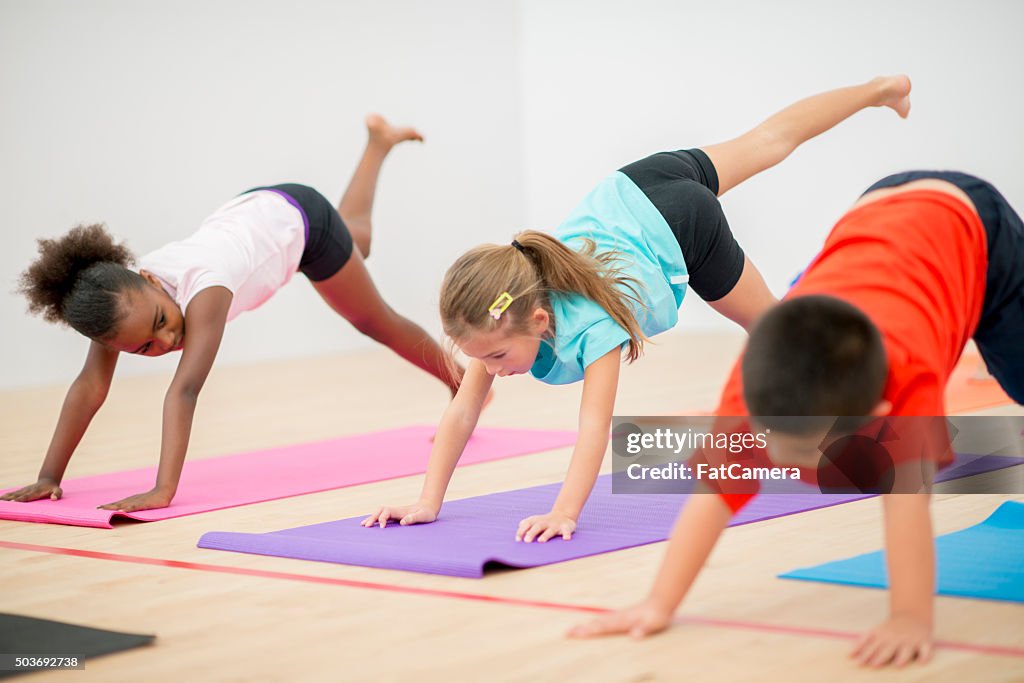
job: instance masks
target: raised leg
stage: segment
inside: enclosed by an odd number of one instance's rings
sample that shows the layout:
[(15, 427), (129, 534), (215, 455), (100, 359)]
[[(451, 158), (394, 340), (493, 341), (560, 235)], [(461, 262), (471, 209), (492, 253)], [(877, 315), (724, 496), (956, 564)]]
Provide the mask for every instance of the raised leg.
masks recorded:
[(842, 88), (818, 94), (799, 101), (775, 114), (748, 132), (729, 141), (701, 148), (715, 165), (719, 179), (719, 196), (756, 174), (779, 163), (804, 142), (828, 130), (864, 108), (883, 106), (893, 109), (902, 119), (909, 114), (911, 82), (906, 75), (888, 77), (879, 77), (861, 85)]
[(338, 207), (338, 211), (352, 235), (355, 244), (364, 257), (368, 257), (370, 252), (372, 229), (371, 215), (380, 171), (384, 160), (393, 147), (400, 142), (411, 140), (422, 141), (422, 136), (413, 128), (401, 128), (390, 125), (383, 117), (377, 114), (369, 114), (365, 120), (368, 132), (367, 145)]

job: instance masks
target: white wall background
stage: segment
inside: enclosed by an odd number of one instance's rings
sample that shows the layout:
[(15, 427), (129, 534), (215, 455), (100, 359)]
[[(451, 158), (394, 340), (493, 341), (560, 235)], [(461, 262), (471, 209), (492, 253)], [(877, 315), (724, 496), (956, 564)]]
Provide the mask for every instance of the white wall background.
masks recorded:
[[(728, 194), (723, 201), (734, 231), (778, 294), (813, 254), (841, 211), (875, 178), (910, 167), (955, 167), (988, 177), (1018, 206), (1024, 206), (1022, 73), (1024, 6), (1014, 0), (826, 3), (804, 1), (756, 2), (521, 0), (516, 2), (300, 0), (289, 4), (251, 1), (0, 0), (0, 240), (0, 388), (68, 381), (78, 369), (87, 347), (77, 335), (25, 315), (23, 301), (12, 293), (17, 275), (33, 257), (35, 237), (59, 234), (77, 222), (103, 220), (140, 253), (187, 234), (215, 206), (252, 185), (289, 181), (311, 183), (333, 199), (340, 195), (363, 144), (362, 116), (373, 109), (417, 126), (428, 136), (426, 145), (398, 147), (385, 167), (379, 192), (371, 271), (388, 301), (431, 331), (437, 331), (436, 294), (442, 273), (459, 252), (482, 241), (505, 241), (518, 227), (552, 228), (604, 174), (654, 151), (704, 145), (735, 136), (797, 98), (883, 73), (908, 72), (914, 80), (913, 111), (908, 122), (882, 110), (867, 111), (799, 150), (788, 161)], [(341, 350), (367, 344), (323, 305), (300, 275), (262, 308), (231, 323), (219, 358), (222, 364)], [(690, 295), (679, 330), (728, 326)], [(175, 359), (124, 359), (120, 372), (168, 371)]]

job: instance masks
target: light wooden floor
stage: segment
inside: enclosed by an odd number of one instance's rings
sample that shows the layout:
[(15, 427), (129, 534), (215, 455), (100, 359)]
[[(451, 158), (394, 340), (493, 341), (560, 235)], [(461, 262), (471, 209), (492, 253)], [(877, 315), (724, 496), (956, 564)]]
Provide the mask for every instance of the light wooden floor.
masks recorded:
[[(693, 618), (661, 636), (638, 642), (620, 638), (590, 642), (564, 641), (561, 633), (587, 615), (572, 606), (620, 607), (644, 596), (663, 551), (662, 543), (530, 570), (498, 572), (478, 581), (202, 550), (194, 544), (207, 530), (266, 531), (364, 514), (379, 504), (411, 502), (419, 491), (420, 477), (411, 477), (147, 524), (122, 524), (111, 530), (0, 522), (0, 540), (364, 582), (369, 586), (332, 585), (0, 548), (0, 601), (3, 611), (159, 636), (154, 646), (88, 661), (86, 671), (36, 673), (31, 680), (116, 681), (493, 680), (626, 681), (1023, 681), (1024, 658), (942, 649), (929, 666), (882, 672), (861, 671), (845, 659), (851, 640), (799, 631), (857, 633), (876, 623), (886, 611), (885, 592), (775, 579), (782, 570), (876, 549), (881, 544), (880, 504), (870, 500), (729, 529), (680, 613)], [(446, 390), (383, 350), (355, 354), (215, 370), (201, 399), (189, 457), (197, 458), (437, 420), (446, 402)], [(710, 410), (742, 339), (738, 335), (663, 336), (639, 364), (625, 369), (616, 410), (621, 416)], [(165, 376), (119, 380), (71, 465), (69, 477), (156, 464)], [(63, 387), (0, 394), (0, 483), (6, 486), (33, 481), (63, 396)], [(484, 425), (574, 429), (580, 387), (546, 387), (525, 377), (497, 381), (497, 397), (482, 421)], [(1024, 608), (1010, 604), (938, 597), (938, 638), (955, 642), (1024, 648)], [(455, 474), (451, 499), (560, 480), (570, 451), (561, 450), (464, 468)], [(937, 495), (934, 506), (935, 530), (943, 534), (981, 521), (1007, 496)], [(416, 587), (465, 595), (409, 594), (388, 588)], [(512, 602), (470, 600), (465, 594), (496, 596)], [(1020, 413), (1016, 407), (987, 412)]]

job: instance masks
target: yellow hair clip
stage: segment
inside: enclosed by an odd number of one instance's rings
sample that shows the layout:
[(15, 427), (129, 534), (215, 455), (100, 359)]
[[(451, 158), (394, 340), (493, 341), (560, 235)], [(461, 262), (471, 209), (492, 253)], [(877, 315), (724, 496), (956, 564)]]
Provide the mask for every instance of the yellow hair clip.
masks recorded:
[(506, 291), (498, 296), (488, 309), (488, 312), (494, 320), (500, 320), (501, 315), (504, 313), (514, 300), (512, 296)]

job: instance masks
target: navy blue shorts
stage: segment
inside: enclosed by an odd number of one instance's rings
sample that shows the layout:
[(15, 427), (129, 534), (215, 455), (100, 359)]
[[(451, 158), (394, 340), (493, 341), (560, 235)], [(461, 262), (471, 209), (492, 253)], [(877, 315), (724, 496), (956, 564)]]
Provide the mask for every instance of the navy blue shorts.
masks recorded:
[(866, 192), (901, 185), (918, 179), (937, 179), (949, 182), (964, 191), (975, 205), (986, 233), (988, 265), (984, 300), (979, 324), (973, 337), (989, 370), (1012, 399), (1024, 405), (1024, 223), (1007, 201), (991, 183), (965, 173), (946, 171), (911, 171), (889, 176), (873, 184)]
[(314, 282), (328, 279), (339, 271), (351, 257), (353, 249), (353, 239), (335, 207), (318, 191), (308, 186), (288, 183), (254, 188), (247, 191), (267, 190), (281, 195), (300, 211), (304, 220), (306, 232), (306, 242), (298, 269)]

